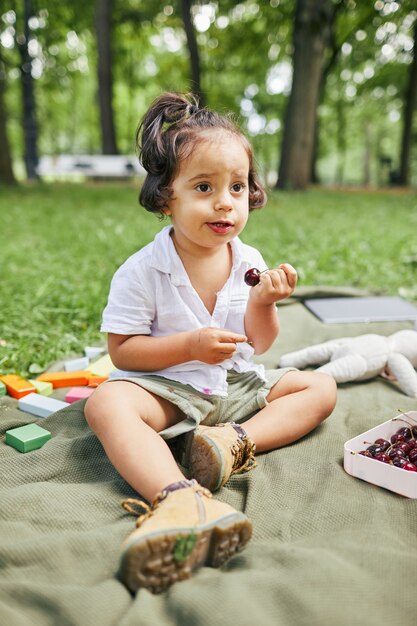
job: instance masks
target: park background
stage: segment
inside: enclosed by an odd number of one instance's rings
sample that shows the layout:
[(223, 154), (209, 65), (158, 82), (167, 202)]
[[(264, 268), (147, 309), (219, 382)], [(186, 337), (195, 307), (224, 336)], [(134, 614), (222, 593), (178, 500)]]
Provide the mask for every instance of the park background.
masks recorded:
[(151, 240), (162, 224), (137, 204), (140, 177), (99, 181), (81, 175), (70, 179), (39, 175), (38, 165), (46, 155), (134, 155), (137, 123), (152, 100), (164, 90), (194, 91), (202, 103), (221, 112), (232, 111), (251, 140), (261, 174), (269, 189), (268, 207), (253, 213), (241, 238), (260, 249), (270, 266), (285, 260), (297, 266), (301, 285), (347, 286), (417, 300), (416, 274), (417, 262), (417, 163), (415, 110), (417, 97), (417, 11), (413, 0), (325, 0), (205, 1), (98, 0), (94, 2), (46, 0), (0, 0), (0, 245), (2, 265), (0, 287), (0, 373), (36, 374), (60, 357), (82, 353), (84, 346), (104, 341), (98, 330), (111, 276), (124, 259)]

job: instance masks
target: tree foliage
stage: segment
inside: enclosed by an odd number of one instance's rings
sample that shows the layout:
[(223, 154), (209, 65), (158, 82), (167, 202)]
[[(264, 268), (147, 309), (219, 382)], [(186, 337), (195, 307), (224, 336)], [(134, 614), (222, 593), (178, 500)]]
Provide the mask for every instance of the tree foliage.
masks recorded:
[[(270, 184), (275, 184), (278, 161), (288, 153), (283, 148), (285, 112), (292, 86), (294, 50), (293, 32), (296, 0), (191, 1), (175, 0), (113, 0), (111, 17), (112, 87), (115, 144), (121, 153), (133, 152), (135, 130), (139, 119), (152, 99), (165, 89), (183, 91), (196, 89), (196, 67), (192, 70), (182, 10), (185, 4), (189, 6), (200, 73), (199, 86), (209, 106), (235, 113), (252, 140), (262, 172)], [(325, 0), (334, 15), (323, 59), (323, 75), (317, 112), (316, 175), (324, 182), (386, 184), (399, 168), (410, 73), (414, 53), (413, 32), (417, 14), (413, 0), (375, 0), (371, 3), (358, 0)], [(102, 149), (99, 101), (97, 44), (95, 22), (95, 4), (80, 1), (37, 0), (29, 25), (31, 38), (29, 51), (36, 109), (39, 154), (80, 153), (99, 153)], [(11, 0), (0, 12), (0, 91), (4, 96), (4, 121), (17, 175), (22, 176), (25, 150), (23, 127), (22, 68), (18, 44), (24, 0)], [(409, 169), (413, 182), (417, 156), (411, 149)], [(408, 132), (411, 147), (416, 136), (415, 114)]]

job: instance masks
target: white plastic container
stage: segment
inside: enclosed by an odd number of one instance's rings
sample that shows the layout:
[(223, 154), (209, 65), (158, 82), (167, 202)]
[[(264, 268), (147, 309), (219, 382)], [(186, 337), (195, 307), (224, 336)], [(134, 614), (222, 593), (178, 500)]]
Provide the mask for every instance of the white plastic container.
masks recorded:
[(399, 414), (394, 418), (347, 441), (344, 446), (344, 470), (351, 475), (409, 498), (417, 498), (417, 472), (411, 472), (356, 453), (367, 448), (369, 444), (363, 442), (373, 443), (378, 438), (389, 439), (399, 429), (408, 425), (406, 421), (417, 426), (417, 411), (407, 411), (406, 414)]

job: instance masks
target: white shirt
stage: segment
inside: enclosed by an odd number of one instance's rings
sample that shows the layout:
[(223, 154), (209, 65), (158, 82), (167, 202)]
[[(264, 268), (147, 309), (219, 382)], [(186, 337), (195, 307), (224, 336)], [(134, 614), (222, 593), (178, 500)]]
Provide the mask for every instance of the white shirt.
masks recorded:
[[(254, 248), (243, 243), (237, 237), (231, 241), (233, 265), (229, 278), (218, 294), (214, 312), (210, 314), (191, 283), (170, 236), (171, 225), (160, 230), (152, 242), (131, 256), (116, 272), (112, 280), (108, 302), (103, 314), (101, 331), (115, 334), (164, 336), (205, 327), (223, 328), (239, 334), (245, 334), (244, 319), (250, 288), (244, 281), (244, 273), (252, 266), (262, 271), (268, 268), (260, 253)], [(252, 371), (265, 381), (264, 366), (252, 362), (253, 349), (248, 343), (238, 343), (236, 352), (228, 359), (219, 364), (212, 365), (197, 361), (190, 361), (152, 372), (128, 372), (117, 370), (111, 376), (132, 376), (157, 375), (192, 386), (199, 391), (211, 395), (227, 395), (227, 371), (232, 369), (239, 373)]]

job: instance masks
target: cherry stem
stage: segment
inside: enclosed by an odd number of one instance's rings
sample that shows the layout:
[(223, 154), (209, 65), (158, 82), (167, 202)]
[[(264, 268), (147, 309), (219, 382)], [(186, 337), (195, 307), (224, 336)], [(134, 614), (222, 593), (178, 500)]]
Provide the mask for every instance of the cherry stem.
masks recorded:
[(400, 417), (396, 418), (393, 418), (392, 421), (401, 421), (405, 423), (409, 426), (411, 434), (411, 438), (414, 439), (415, 439), (414, 435), (413, 434), (413, 429), (415, 426), (415, 424), (411, 423), (404, 419)]
[(401, 418), (393, 418), (392, 422), (393, 421), (401, 421), (405, 423), (410, 427), (414, 427), (416, 425), (408, 421)]
[[(402, 415), (407, 417), (409, 419), (417, 423), (417, 420), (416, 420), (410, 416), (409, 416), (407, 412), (400, 409), (397, 409)], [(393, 420), (402, 419), (401, 417), (395, 417), (397, 418), (393, 418)]]

